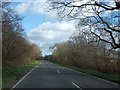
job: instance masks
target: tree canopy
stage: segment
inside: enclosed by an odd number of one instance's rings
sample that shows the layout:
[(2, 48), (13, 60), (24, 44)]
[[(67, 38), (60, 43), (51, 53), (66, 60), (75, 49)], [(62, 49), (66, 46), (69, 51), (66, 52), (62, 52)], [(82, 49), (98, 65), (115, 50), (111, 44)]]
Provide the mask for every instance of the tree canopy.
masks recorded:
[(63, 19), (66, 18), (69, 20), (74, 20), (76, 22), (77, 30), (81, 33), (86, 36), (86, 39), (88, 43), (95, 42), (105, 42), (107, 47), (107, 48), (112, 49), (119, 49), (120, 47), (120, 2), (118, 2), (115, 0), (111, 0), (107, 2), (105, 2), (101, 0), (48, 0), (48, 2), (50, 6), (50, 10), (55, 10), (59, 16), (59, 17)]

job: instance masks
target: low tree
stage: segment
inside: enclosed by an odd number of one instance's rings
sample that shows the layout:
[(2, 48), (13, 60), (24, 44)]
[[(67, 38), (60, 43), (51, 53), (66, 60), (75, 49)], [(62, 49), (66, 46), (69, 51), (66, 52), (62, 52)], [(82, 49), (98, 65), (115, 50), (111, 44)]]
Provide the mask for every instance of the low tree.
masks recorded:
[(112, 59), (111, 57), (107, 57), (107, 53), (104, 48), (103, 45), (97, 44), (96, 42), (94, 43), (87, 43), (87, 39), (86, 41), (85, 36), (83, 36), (79, 34), (80, 35), (75, 35), (70, 38), (69, 41), (62, 43), (56, 44), (52, 47), (53, 49), (53, 58), (55, 58), (55, 61), (63, 64), (71, 65), (81, 68), (93, 69), (98, 70), (102, 72), (118, 72), (118, 67), (116, 61), (117, 60), (113, 60), (111, 64), (111, 59)]
[[(40, 57), (41, 52), (39, 48), (37, 47), (39, 46), (34, 45), (28, 41), (25, 37), (24, 30), (22, 27), (21, 23), (20, 22), (22, 19), (22, 17), (21, 17), (17, 14), (16, 13), (14, 10), (9, 7), (9, 4), (11, 3), (6, 2), (5, 3), (1, 3), (3, 4), (2, 7), (3, 8), (2, 13), (2, 57), (3, 67), (15, 67), (29, 63), (31, 63), (31, 62), (39, 57)], [(34, 59), (33, 57), (34, 55)]]

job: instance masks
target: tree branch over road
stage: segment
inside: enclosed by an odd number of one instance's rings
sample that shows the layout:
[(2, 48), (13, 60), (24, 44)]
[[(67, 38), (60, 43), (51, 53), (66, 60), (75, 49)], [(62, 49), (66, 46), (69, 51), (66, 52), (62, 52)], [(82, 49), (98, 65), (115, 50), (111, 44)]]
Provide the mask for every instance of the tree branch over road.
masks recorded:
[[(92, 34), (94, 35), (89, 35), (89, 38), (97, 38), (97, 37), (101, 40), (98, 40), (106, 43), (112, 46), (110, 47), (116, 49), (120, 48), (120, 35), (119, 37), (120, 29), (120, 2), (118, 2), (114, 0), (112, 0), (108, 2), (104, 2), (100, 0), (101, 1), (91, 0), (70, 0), (66, 1), (62, 0), (61, 1), (55, 0), (48, 0), (47, 2), (50, 6), (51, 10), (56, 10), (60, 18), (65, 19), (63, 18), (68, 18), (70, 20), (75, 20), (77, 26), (77, 30), (81, 33), (83, 32), (88, 34)], [(89, 26), (92, 26), (92, 31), (95, 31), (91, 33), (90, 31), (91, 31)], [(100, 34), (101, 36), (99, 37), (96, 35)], [(88, 41), (91, 42), (93, 42), (92, 39)], [(86, 27), (88, 27), (88, 30), (86, 30)], [(99, 38), (102, 37), (102, 39)], [(86, 35), (85, 33), (84, 35)]]

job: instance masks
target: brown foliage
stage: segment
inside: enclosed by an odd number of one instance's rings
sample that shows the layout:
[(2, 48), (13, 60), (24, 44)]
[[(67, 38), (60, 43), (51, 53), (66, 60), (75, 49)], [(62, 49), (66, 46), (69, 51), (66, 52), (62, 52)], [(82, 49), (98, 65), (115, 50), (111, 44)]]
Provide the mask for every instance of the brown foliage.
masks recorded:
[[(96, 43), (92, 44), (88, 44), (84, 39), (84, 42), (81, 36), (81, 39), (79, 35), (79, 39), (75, 39), (73, 39), (78, 37), (75, 37), (77, 36), (73, 37), (70, 41), (58, 44), (57, 43), (54, 47), (56, 48), (53, 53), (53, 57), (55, 58), (55, 61), (63, 64), (72, 65), (82, 68), (86, 68), (100, 70), (98, 71), (105, 72), (116, 72), (120, 71), (118, 69), (118, 62), (120, 61), (116, 60), (112, 60), (111, 62), (111, 58), (108, 56), (107, 55), (105, 48), (99, 45), (96, 45)], [(79, 40), (79, 43), (78, 41)]]
[(2, 22), (2, 38), (3, 36), (2, 45), (3, 45), (2, 48), (2, 57), (3, 67), (17, 67), (17, 66), (26, 64), (32, 62), (34, 60), (39, 58), (41, 53), (39, 47), (31, 43), (27, 40), (26, 41), (25, 36), (23, 30), (23, 29), (20, 23), (21, 17), (15, 13), (12, 9), (9, 9), (11, 8), (7, 6), (9, 6), (8, 3), (2, 3), (5, 5), (3, 5)]

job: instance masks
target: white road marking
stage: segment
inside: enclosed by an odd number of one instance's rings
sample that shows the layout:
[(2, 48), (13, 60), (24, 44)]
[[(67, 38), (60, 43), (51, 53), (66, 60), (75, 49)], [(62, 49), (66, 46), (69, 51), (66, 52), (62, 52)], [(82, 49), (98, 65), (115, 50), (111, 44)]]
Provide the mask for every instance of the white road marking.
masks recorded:
[(100, 78), (89, 74), (77, 71), (67, 67), (61, 66), (57, 64), (53, 63), (56, 65), (60, 67), (61, 68), (70, 70), (78, 73), (90, 76), (103, 81), (110, 83), (114, 85), (115, 85), (119, 86), (120, 85), (111, 81)]
[(72, 84), (81, 90), (84, 90), (82, 88), (73, 82), (72, 83)]
[(58, 70), (57, 71), (60, 75), (60, 71)]
[(89, 76), (93, 77), (100, 80), (113, 84), (118, 86), (119, 84), (106, 80), (92, 75), (82, 72), (77, 71), (69, 68), (65, 67), (62, 66), (62, 67), (75, 72)]
[(30, 71), (20, 80), (13, 86), (11, 90), (15, 88), (22, 80), (25, 80), (23, 79), (27, 77), (25, 76), (27, 76), (37, 67), (35, 67)]

